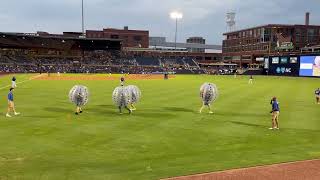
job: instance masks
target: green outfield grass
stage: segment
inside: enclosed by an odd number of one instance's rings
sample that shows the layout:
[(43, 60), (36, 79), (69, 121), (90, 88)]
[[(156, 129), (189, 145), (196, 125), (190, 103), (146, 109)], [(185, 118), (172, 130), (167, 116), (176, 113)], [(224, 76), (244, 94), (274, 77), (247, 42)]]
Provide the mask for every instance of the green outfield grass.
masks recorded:
[[(142, 91), (143, 97), (135, 112), (131, 115), (119, 115), (116, 108), (112, 103), (111, 95), (114, 88), (119, 85), (119, 81), (46, 81), (34, 80), (19, 84), (15, 92), (15, 101), (17, 109), (22, 115), (9, 119), (5, 117), (8, 88), (0, 90), (1, 103), (0, 130), (0, 179), (46, 179), (59, 180), (63, 179), (74, 180), (84, 179), (141, 180), (154, 179), (244, 167), (316, 158), (320, 158), (320, 105), (315, 104), (314, 92), (315, 88), (320, 87), (320, 79), (275, 77), (254, 77), (254, 85), (248, 85), (248, 77), (240, 76), (235, 79), (231, 76), (198, 76), (178, 75), (175, 79), (167, 80), (150, 80), (130, 81), (126, 83), (139, 86)], [(199, 96), (199, 88), (203, 82), (211, 82), (217, 84), (220, 91), (220, 96), (214, 104), (214, 114), (198, 113), (201, 103)], [(68, 93), (74, 84), (83, 84), (89, 88), (91, 95), (89, 104), (85, 107), (84, 112), (81, 116), (74, 116), (74, 106), (68, 100)], [(281, 110), (279, 131), (268, 130), (271, 123), (270, 106), (269, 102), (272, 96), (278, 96)], [(2, 76), (0, 80), (0, 87), (10, 84), (11, 76)], [(32, 75), (17, 75), (18, 82), (26, 80)]]

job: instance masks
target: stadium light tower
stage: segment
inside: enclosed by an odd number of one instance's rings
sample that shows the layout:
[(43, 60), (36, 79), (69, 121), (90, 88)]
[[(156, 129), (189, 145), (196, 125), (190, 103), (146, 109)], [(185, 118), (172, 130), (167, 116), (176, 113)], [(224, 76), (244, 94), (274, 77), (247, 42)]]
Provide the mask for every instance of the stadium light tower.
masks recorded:
[(84, 27), (84, 0), (82, 0), (82, 34), (84, 37), (85, 33), (84, 30), (85, 32)]
[(176, 51), (177, 43), (177, 33), (178, 29), (177, 28), (178, 24), (178, 20), (183, 18), (183, 14), (179, 12), (175, 11), (170, 13), (170, 17), (176, 21), (175, 37), (175, 49)]

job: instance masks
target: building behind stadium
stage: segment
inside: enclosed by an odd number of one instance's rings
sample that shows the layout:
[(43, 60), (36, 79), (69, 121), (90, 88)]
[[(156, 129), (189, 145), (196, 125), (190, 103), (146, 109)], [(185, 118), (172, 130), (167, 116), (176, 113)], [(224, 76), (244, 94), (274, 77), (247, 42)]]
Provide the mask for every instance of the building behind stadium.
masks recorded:
[(225, 63), (235, 63), (242, 67), (263, 67), (264, 59), (266, 57), (274, 56), (297, 55), (307, 53), (315, 53), (320, 50), (320, 25), (310, 25), (309, 13), (306, 13), (304, 24), (296, 24), (292, 25), (280, 24), (270, 24), (224, 33), (225, 38), (222, 44), (222, 58)]

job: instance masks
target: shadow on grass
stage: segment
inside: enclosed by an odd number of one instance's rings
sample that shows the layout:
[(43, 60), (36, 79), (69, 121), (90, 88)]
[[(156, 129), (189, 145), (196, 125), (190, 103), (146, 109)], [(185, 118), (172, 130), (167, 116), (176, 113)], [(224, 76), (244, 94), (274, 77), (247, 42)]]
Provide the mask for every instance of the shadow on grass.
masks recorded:
[(117, 113), (117, 108), (115, 106), (109, 105), (96, 105), (95, 107), (91, 107), (86, 109), (88, 111), (93, 113), (102, 114), (113, 114)]
[(135, 111), (131, 114), (134, 116), (146, 118), (162, 118), (167, 119), (176, 117), (176, 115), (171, 113), (162, 112), (157, 109), (151, 110), (152, 109), (144, 110), (139, 110), (139, 109)]
[(37, 119), (42, 118), (46, 119), (47, 118), (56, 118), (56, 116), (41, 115), (33, 115), (35, 116), (29, 115), (23, 115), (25, 114), (21, 115), (20, 117), (29, 118), (33, 118)]
[(229, 122), (234, 124), (247, 126), (256, 127), (267, 128), (267, 126), (262, 125), (254, 124), (243, 122), (233, 121), (231, 121)]
[(268, 114), (264, 113), (251, 113), (235, 112), (220, 111), (218, 112), (214, 112), (214, 114), (221, 116), (225, 116), (230, 117), (228, 116), (236, 117), (234, 116), (250, 117), (267, 117)]
[(95, 105), (99, 108), (108, 108), (112, 109), (117, 108), (113, 105)]
[(56, 112), (61, 113), (68, 113), (73, 112), (73, 109), (69, 109), (58, 107), (45, 107), (44, 110), (49, 112), (53, 112), (58, 113)]
[[(137, 110), (133, 111), (132, 116), (150, 118), (160, 118), (158, 117), (169, 118), (176, 117), (175, 114), (164, 112), (160, 110), (162, 109), (141, 109), (137, 108)], [(91, 108), (87, 110), (95, 113), (114, 114), (119, 114), (119, 111), (117, 107), (113, 105), (96, 105), (95, 108)], [(124, 107), (122, 110), (123, 114), (128, 114), (128, 112)], [(190, 112), (190, 109), (189, 111), (186, 112)], [(181, 108), (180, 110), (182, 110)], [(173, 111), (172, 109), (171, 111)]]
[[(297, 133), (302, 133), (300, 132), (304, 133), (306, 132), (311, 133), (309, 132), (314, 133), (320, 133), (320, 130), (308, 129), (291, 128), (287, 128), (287, 127), (284, 128), (280, 127), (280, 128), (281, 131), (285, 130), (286, 132)], [(228, 121), (231, 123), (239, 125), (254, 127), (264, 128), (266, 129), (270, 127), (271, 126), (266, 125), (253, 124), (244, 122), (232, 121)], [(271, 121), (270, 124), (271, 125)]]
[(164, 107), (166, 108), (162, 108), (167, 111), (180, 112), (190, 112), (194, 113), (195, 111), (192, 109), (183, 108), (179, 107)]

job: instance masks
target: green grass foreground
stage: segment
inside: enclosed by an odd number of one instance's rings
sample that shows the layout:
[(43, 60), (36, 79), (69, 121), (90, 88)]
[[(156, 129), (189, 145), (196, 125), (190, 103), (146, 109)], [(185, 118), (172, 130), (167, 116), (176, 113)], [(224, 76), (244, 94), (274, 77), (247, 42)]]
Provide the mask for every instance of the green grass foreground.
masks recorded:
[[(320, 84), (320, 79), (304, 78), (270, 77), (254, 77), (254, 85), (248, 85), (248, 76), (233, 78), (233, 76), (178, 75), (175, 79), (167, 80), (150, 80), (130, 81), (126, 83), (136, 85), (141, 89), (143, 97), (135, 112), (131, 115), (119, 115), (117, 109), (112, 103), (111, 95), (114, 88), (119, 85), (119, 81), (52, 81), (34, 80), (19, 84), (15, 92), (15, 101), (17, 109), (22, 115), (11, 118), (5, 118), (8, 88), (0, 90), (1, 103), (0, 108), (2, 112), (0, 118), (0, 179), (46, 179), (59, 180), (63, 179), (74, 180), (84, 179), (137, 180), (145, 180), (244, 167), (316, 158), (320, 158), (320, 105), (315, 105), (314, 91)], [(217, 84), (221, 95), (214, 104), (214, 114), (198, 113), (201, 103), (199, 96), (199, 88), (203, 82), (211, 82)], [(81, 84), (88, 87), (91, 95), (89, 102), (81, 116), (75, 116), (73, 112), (75, 107), (68, 100), (68, 93), (74, 84)], [(271, 125), (270, 98), (277, 95), (280, 103), (280, 131), (267, 130)], [(11, 76), (1, 76), (0, 81), (0, 88), (11, 83)], [(31, 75), (17, 75), (18, 82), (28, 79)]]

